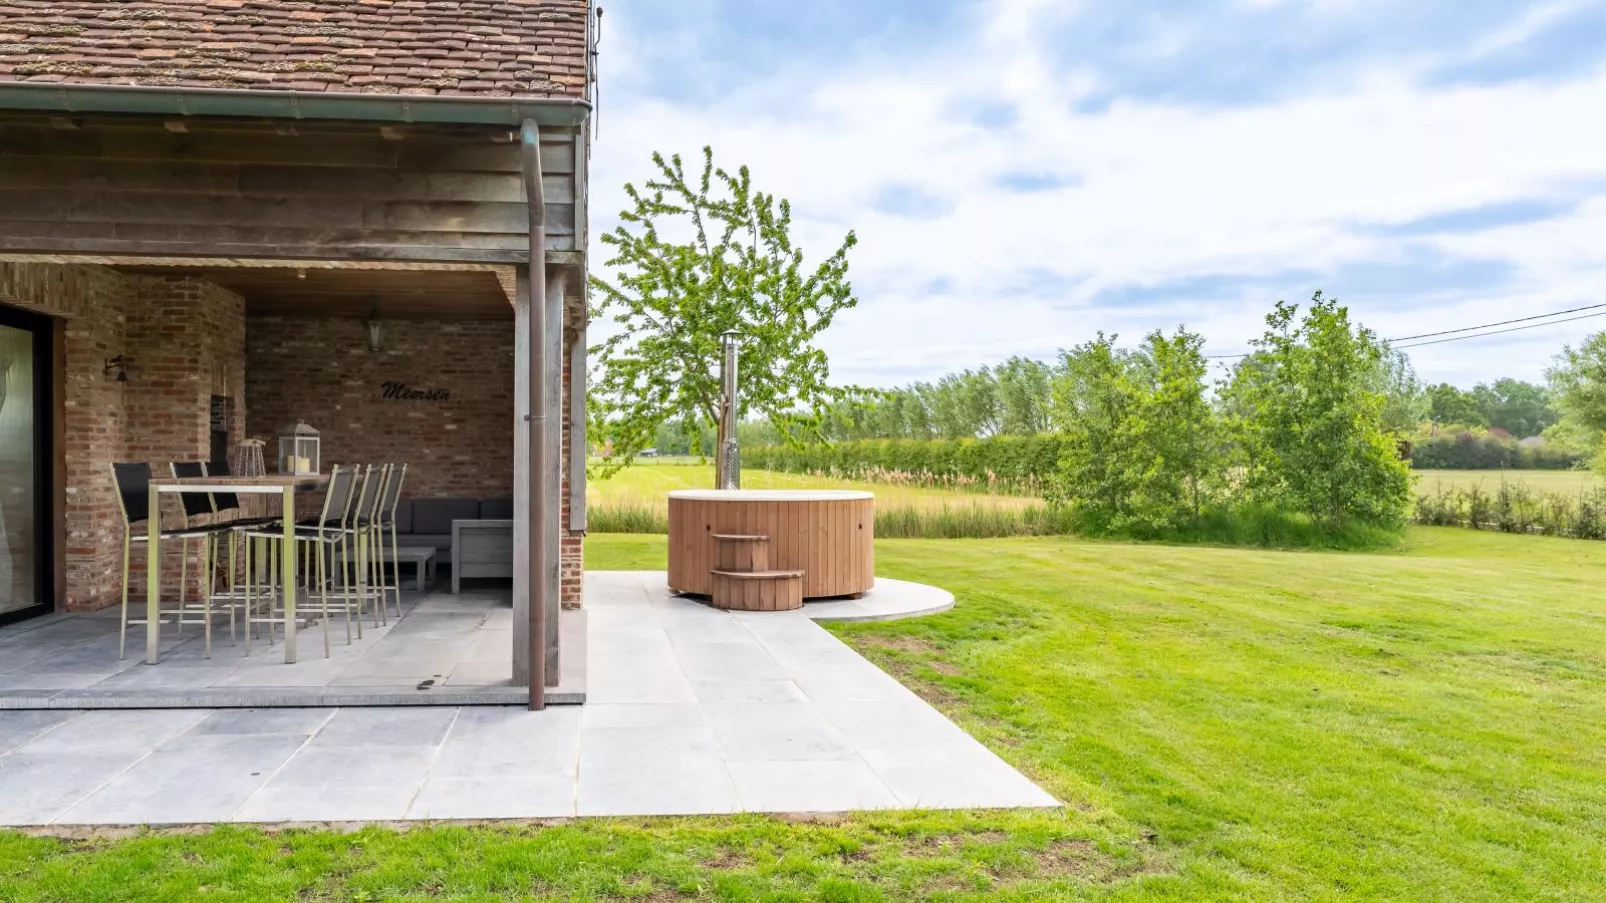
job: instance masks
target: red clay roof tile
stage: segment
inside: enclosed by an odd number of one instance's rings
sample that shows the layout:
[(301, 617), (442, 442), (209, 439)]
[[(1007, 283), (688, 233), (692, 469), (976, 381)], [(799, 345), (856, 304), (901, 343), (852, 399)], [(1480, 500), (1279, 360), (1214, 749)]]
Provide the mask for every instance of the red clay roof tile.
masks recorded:
[[(582, 97), (587, 0), (462, 0), (159, 0), (0, 0), (0, 80), (77, 83), (270, 89), (318, 92), (369, 92), (473, 96)], [(518, 62), (499, 64), (516, 54)]]

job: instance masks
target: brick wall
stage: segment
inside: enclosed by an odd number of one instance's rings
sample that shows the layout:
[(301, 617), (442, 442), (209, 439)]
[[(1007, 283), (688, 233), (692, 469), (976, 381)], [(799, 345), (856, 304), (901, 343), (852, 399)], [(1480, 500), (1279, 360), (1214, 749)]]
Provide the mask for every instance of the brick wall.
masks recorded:
[[(108, 464), (114, 461), (146, 461), (160, 474), (171, 460), (206, 460), (210, 450), (210, 398), (217, 394), (234, 400), (229, 442), (248, 436), (269, 439), (270, 468), (277, 431), (299, 416), (323, 432), (323, 464), (399, 460), (409, 461), (407, 496), (511, 497), (513, 459), (513, 323), (388, 321), (386, 347), (377, 355), (369, 352), (360, 320), (247, 318), (242, 298), (203, 280), (123, 275), (104, 267), (0, 262), (0, 302), (62, 318), (64, 338), (65, 430), (66, 602), (69, 610), (93, 610), (119, 601), (123, 528)], [(581, 592), (582, 537), (568, 535), (567, 402), (565, 388), (562, 572), (564, 605), (578, 606)], [(401, 382), (415, 391), (445, 390), (446, 400), (384, 398), (383, 382)], [(127, 383), (106, 373), (106, 360), (121, 355), (130, 360)], [(143, 598), (143, 553), (136, 546), (131, 596)], [(170, 568), (176, 570), (178, 549), (169, 544)], [(179, 512), (176, 498), (163, 515)]]
[[(63, 318), (65, 506), (66, 532), (64, 596), (68, 610), (89, 610), (113, 604), (120, 599), (123, 527), (109, 466), (114, 461), (146, 461), (160, 474), (171, 460), (202, 460), (210, 450), (207, 418), (211, 394), (224, 394), (240, 402), (243, 386), (243, 301), (238, 296), (199, 280), (125, 276), (104, 267), (0, 262), (0, 302)], [(119, 382), (106, 372), (106, 360), (119, 356), (129, 359), (128, 382)], [(131, 597), (143, 598), (143, 555), (135, 549)], [(177, 569), (179, 549), (170, 545), (171, 566)], [(243, 430), (243, 419), (237, 416), (234, 431)], [(168, 510), (177, 516), (177, 501)]]
[[(276, 459), (278, 432), (300, 418), (320, 432), (322, 465), (401, 462), (409, 464), (404, 497), (512, 498), (514, 403), (512, 322), (385, 321), (385, 345), (379, 353), (370, 352), (361, 320), (251, 317), (246, 326), (246, 402), (248, 435), (267, 440), (270, 463)], [(386, 398), (386, 384), (400, 384), (406, 388)], [(396, 397), (419, 392), (418, 398)]]

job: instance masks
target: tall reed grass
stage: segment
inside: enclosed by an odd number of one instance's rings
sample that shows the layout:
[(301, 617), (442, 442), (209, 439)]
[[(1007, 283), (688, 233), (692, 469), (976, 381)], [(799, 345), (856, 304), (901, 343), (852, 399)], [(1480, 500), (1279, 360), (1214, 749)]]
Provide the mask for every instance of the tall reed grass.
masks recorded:
[[(1360, 525), (1330, 525), (1297, 515), (1246, 507), (1237, 509), (1207, 511), (1197, 522), (1165, 532), (1097, 534), (1102, 538), (1283, 548), (1373, 549), (1394, 545), (1399, 533)], [(961, 502), (940, 505), (898, 503), (876, 504), (875, 536), (890, 539), (968, 539), (1087, 534), (1073, 511), (1044, 504), (1002, 506)], [(643, 500), (593, 504), (588, 510), (588, 529), (597, 533), (667, 534), (668, 528), (667, 509)]]

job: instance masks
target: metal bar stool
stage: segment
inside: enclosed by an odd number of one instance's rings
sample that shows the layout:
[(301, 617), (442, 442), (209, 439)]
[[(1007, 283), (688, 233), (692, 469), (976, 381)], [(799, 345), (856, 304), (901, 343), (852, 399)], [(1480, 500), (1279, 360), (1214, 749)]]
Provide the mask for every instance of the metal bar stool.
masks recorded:
[[(337, 546), (345, 538), (340, 526), (345, 512), (350, 507), (356, 473), (353, 468), (342, 468), (337, 465), (331, 469), (329, 482), (320, 516), (316, 521), (299, 523), (295, 529), (294, 538), (298, 552), (312, 565), (300, 569), (306, 580), (305, 587), (316, 590), (319, 595), (326, 657), (331, 654), (329, 635), (331, 578), (328, 567)], [(283, 542), (282, 528), (249, 527), (245, 529), (246, 617), (246, 643), (250, 642), (252, 623), (267, 624), (270, 646), (282, 610), (277, 603), (283, 598), (277, 591), (279, 576), (271, 564), (278, 559), (276, 544)], [(256, 571), (252, 563), (253, 548), (265, 551), (270, 566), (266, 570), (267, 584), (259, 597), (256, 592)], [(352, 595), (342, 581), (342, 585), (336, 595), (345, 618), (347, 645), (352, 642)], [(256, 614), (258, 600), (266, 602), (266, 615)], [(361, 635), (361, 610), (359, 606), (357, 637)]]
[[(147, 531), (135, 527), (148, 521), (150, 515), (148, 494), (152, 475), (150, 465), (144, 462), (111, 463), (111, 471), (124, 527), (119, 652), (119, 660), (126, 658), (127, 627), (131, 624), (148, 624), (147, 618), (129, 618), (129, 579), (132, 544), (149, 542)], [(188, 559), (188, 541), (199, 537), (203, 539), (222, 531), (218, 526), (210, 525), (160, 531), (161, 540), (182, 540), (184, 557)], [(181, 588), (180, 608), (162, 612), (158, 598), (158, 622), (169, 613), (181, 627), (185, 614)], [(210, 656), (210, 619), (208, 611), (204, 616), (206, 627), (206, 655)]]

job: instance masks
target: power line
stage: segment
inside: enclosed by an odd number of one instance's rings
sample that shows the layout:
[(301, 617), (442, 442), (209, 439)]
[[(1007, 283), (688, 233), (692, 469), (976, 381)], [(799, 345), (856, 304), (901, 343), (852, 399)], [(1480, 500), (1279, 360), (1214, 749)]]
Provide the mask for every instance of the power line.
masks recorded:
[(1475, 326), (1417, 335), (1402, 337), (1386, 340), (1391, 343), (1402, 342), (1472, 331), (1493, 327), (1538, 320), (1583, 311), (1606, 307), (1606, 302), (1543, 314)]
[(1414, 348), (1450, 342), (1473, 339), (1570, 322), (1597, 317), (1606, 316), (1606, 311), (1599, 312), (1542, 323), (1535, 323), (1471, 335), (1461, 336), (1397, 346), (1401, 349)]
[[(1550, 319), (1564, 314), (1606, 308), (1606, 302), (1538, 315), (1424, 334), (1383, 340), (1392, 346), (1396, 343), (1438, 336), (1454, 336), (1449, 338), (1396, 346), (1397, 350), (1479, 338), (1597, 317), (1606, 316), (1606, 310), (1558, 320)], [(1205, 356), (1205, 360), (1228, 360), (1249, 357), (1250, 353)], [(1455, 335), (1515, 323), (1526, 323), (1526, 325), (1468, 335)], [(1534, 323), (1528, 322), (1542, 319), (1547, 322)]]

